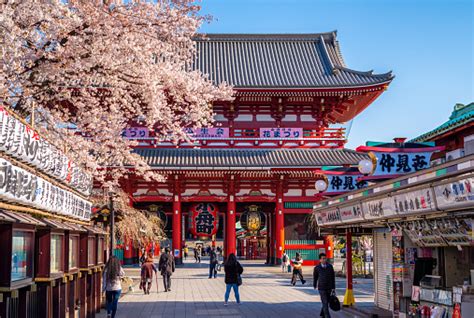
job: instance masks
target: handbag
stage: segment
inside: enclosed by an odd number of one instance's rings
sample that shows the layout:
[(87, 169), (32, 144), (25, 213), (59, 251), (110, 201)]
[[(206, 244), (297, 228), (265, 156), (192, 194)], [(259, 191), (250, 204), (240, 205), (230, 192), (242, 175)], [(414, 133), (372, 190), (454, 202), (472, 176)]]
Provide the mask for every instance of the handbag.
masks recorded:
[(329, 301), (329, 306), (331, 310), (336, 311), (340, 311), (341, 307), (340, 302), (335, 293), (334, 291), (333, 293), (331, 293)]
[(238, 274), (237, 279), (237, 285), (240, 286), (242, 285), (242, 278), (240, 274)]

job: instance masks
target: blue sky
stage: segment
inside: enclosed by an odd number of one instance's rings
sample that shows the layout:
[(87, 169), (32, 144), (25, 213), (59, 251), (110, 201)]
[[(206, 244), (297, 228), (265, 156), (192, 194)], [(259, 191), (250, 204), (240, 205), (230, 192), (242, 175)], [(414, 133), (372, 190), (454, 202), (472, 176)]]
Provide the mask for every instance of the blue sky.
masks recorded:
[(390, 141), (394, 137), (413, 137), (430, 130), (447, 120), (455, 103), (468, 103), (474, 101), (474, 59), (473, 55), (474, 29), (474, 9), (472, 0), (265, 0), (202, 0), (203, 13), (213, 15), (213, 23), (203, 25), (200, 32), (217, 33), (313, 33), (337, 30), (342, 53), (349, 68), (362, 71), (373, 69), (376, 74), (392, 70), (396, 77), (385, 93), (353, 121), (347, 147), (354, 148), (368, 141)]

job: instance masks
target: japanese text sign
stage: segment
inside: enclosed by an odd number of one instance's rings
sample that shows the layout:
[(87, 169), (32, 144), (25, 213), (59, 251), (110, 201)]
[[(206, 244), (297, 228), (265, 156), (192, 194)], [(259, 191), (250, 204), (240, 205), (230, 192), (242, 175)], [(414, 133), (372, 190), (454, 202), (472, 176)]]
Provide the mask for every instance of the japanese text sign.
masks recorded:
[(303, 136), (303, 128), (260, 128), (260, 138), (280, 138), (284, 139), (286, 138), (293, 139), (302, 138)]
[(373, 174), (374, 176), (381, 175), (394, 175), (405, 174), (414, 172), (422, 170), (430, 167), (430, 160), (432, 152), (413, 153), (391, 152), (373, 152), (377, 159), (377, 162), (375, 170)]
[(134, 127), (126, 129), (125, 129), (122, 134), (123, 137), (128, 139), (132, 139), (149, 138), (149, 133), (148, 128), (144, 127)]
[(334, 193), (351, 191), (355, 190), (360, 189), (368, 185), (367, 181), (362, 180), (358, 180), (359, 175), (326, 175), (328, 179), (328, 187), (324, 193)]
[(395, 207), (396, 214), (408, 214), (417, 212), (421, 212), (432, 211), (436, 209), (431, 188), (424, 188), (422, 189), (414, 190), (404, 193), (391, 196)]
[(214, 235), (217, 233), (218, 223), (218, 212), (217, 208), (214, 204), (210, 203), (201, 203), (193, 205), (191, 208), (192, 218), (192, 234), (198, 236), (207, 236), (209, 237)]
[(187, 134), (193, 138), (224, 138), (229, 138), (229, 128), (218, 127), (216, 128), (210, 128), (204, 127), (202, 128), (186, 128), (185, 131)]
[(440, 185), (436, 185), (434, 188), (437, 203), (439, 209), (454, 208), (472, 206), (474, 199), (474, 177), (464, 177), (459, 180), (444, 184)]

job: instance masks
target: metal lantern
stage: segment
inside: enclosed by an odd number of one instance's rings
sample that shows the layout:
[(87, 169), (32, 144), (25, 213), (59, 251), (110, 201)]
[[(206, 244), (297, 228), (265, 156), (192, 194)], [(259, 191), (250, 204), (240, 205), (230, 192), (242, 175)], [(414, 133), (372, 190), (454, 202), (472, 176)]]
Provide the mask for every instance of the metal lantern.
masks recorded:
[(217, 206), (211, 203), (199, 203), (193, 205), (190, 210), (192, 219), (191, 225), (192, 223), (191, 233), (196, 236), (205, 237), (211, 237), (217, 233), (218, 227), (218, 210)]
[(250, 205), (252, 206), (247, 207), (246, 211), (240, 216), (240, 221), (242, 228), (249, 232), (250, 235), (258, 235), (259, 231), (265, 227), (265, 220), (266, 222), (265, 213), (261, 212), (259, 206), (255, 205)]

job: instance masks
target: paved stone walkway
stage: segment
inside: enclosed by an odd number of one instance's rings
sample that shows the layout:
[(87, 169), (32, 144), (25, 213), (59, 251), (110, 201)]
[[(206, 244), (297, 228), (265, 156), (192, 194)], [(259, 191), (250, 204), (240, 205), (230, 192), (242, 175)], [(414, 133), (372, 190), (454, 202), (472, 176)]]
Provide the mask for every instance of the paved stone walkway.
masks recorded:
[[(244, 267), (243, 284), (240, 289), (242, 305), (236, 305), (232, 292), (229, 304), (226, 308), (223, 304), (225, 286), (222, 272), (217, 279), (208, 279), (208, 264), (200, 264), (186, 263), (184, 267), (178, 268), (172, 277), (172, 291), (167, 293), (163, 291), (161, 275), (159, 279), (158, 293), (154, 285), (150, 295), (145, 295), (137, 288), (120, 299), (117, 318), (128, 317), (153, 318), (164, 317), (168, 318), (177, 317), (276, 317), (319, 317), (321, 306), (320, 299), (317, 292), (312, 288), (312, 267), (304, 268), (308, 282), (303, 287), (300, 282), (294, 287), (289, 284), (290, 274), (279, 273), (279, 267), (270, 267), (242, 262)], [(365, 304), (369, 305), (373, 303), (373, 287), (370, 281), (360, 280), (355, 283), (355, 295), (359, 305)], [(342, 304), (344, 290), (344, 280), (337, 280), (337, 291)], [(354, 315), (342, 311), (332, 314), (332, 318), (354, 317)], [(139, 276), (138, 269), (128, 269), (127, 274), (131, 276)], [(106, 317), (104, 310), (97, 317)]]

